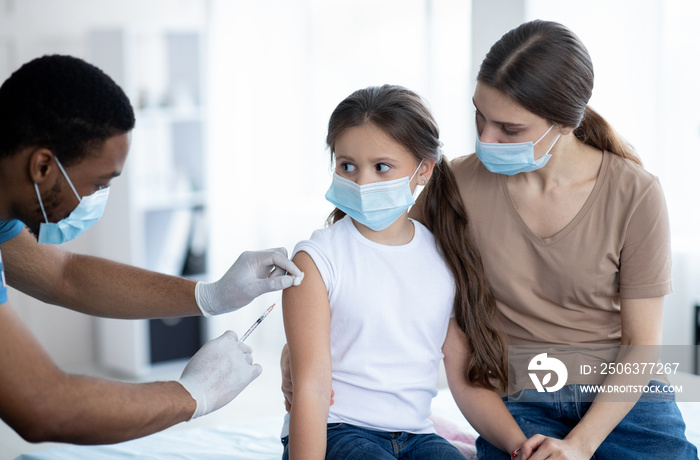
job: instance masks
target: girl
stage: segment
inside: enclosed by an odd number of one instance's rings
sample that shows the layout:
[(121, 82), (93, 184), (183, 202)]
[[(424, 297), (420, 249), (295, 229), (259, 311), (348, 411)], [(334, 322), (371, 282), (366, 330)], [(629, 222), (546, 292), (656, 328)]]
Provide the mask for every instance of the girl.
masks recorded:
[[(328, 220), (332, 224), (296, 246), (293, 261), (306, 275), (303, 283), (284, 292), (283, 313), (291, 363), (291, 375), (294, 391), (283, 458), (304, 459), (464, 458), (449, 442), (436, 435), (429, 420), (431, 399), (435, 396), (440, 360), (444, 356), (448, 383), (462, 412), (482, 435), (503, 450), (512, 451), (526, 440), (494, 390), (505, 386), (504, 345), (492, 323), (495, 312), (495, 302), (483, 277), (479, 256), (469, 240), (467, 220), (450, 167), (441, 154), (438, 128), (426, 104), (414, 93), (399, 86), (385, 86), (358, 90), (340, 103), (330, 117), (327, 144), (336, 163), (333, 182), (325, 197), (337, 207)], [(424, 191), (429, 229), (407, 217), (417, 185), (429, 183)], [(331, 387), (334, 392), (334, 404), (330, 407)]]

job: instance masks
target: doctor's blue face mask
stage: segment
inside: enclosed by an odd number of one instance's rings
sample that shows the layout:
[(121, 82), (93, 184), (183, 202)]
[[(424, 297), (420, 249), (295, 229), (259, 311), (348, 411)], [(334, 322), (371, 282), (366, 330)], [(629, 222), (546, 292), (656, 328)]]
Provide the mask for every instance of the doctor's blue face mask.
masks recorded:
[(375, 231), (384, 230), (397, 220), (415, 201), (410, 187), (410, 183), (417, 173), (423, 161), (421, 161), (412, 176), (388, 181), (383, 181), (360, 185), (348, 179), (342, 177), (335, 172), (333, 174), (333, 181), (325, 196), (329, 202), (358, 222)]
[(476, 155), (488, 170), (494, 173), (509, 175), (513, 175), (524, 172), (529, 172), (537, 170), (545, 166), (551, 157), (549, 153), (556, 143), (561, 135), (560, 133), (545, 154), (537, 160), (534, 159), (534, 146), (538, 143), (550, 132), (554, 125), (552, 125), (536, 142), (504, 143), (486, 143), (480, 141), (478, 129), (476, 135)]
[(71, 240), (77, 237), (83, 233), (98, 221), (102, 215), (109, 195), (109, 187), (104, 188), (88, 196), (81, 198), (58, 159), (54, 157), (57, 164), (79, 202), (76, 208), (65, 218), (55, 223), (49, 222), (47, 216), (39, 190), (38, 185), (34, 184), (42, 212), (44, 216), (45, 222), (40, 224), (38, 238), (38, 243), (43, 244), (60, 244)]

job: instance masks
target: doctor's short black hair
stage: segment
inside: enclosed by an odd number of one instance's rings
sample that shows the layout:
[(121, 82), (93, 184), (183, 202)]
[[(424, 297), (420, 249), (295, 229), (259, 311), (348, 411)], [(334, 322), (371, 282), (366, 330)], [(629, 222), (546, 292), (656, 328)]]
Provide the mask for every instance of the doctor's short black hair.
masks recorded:
[(131, 131), (135, 123), (134, 111), (129, 100), (122, 89), (102, 70), (78, 58), (62, 55), (46, 55), (26, 63), (11, 75), (0, 87), (0, 160), (16, 155), (21, 149), (34, 146), (48, 148), (67, 166), (84, 158), (110, 137)]

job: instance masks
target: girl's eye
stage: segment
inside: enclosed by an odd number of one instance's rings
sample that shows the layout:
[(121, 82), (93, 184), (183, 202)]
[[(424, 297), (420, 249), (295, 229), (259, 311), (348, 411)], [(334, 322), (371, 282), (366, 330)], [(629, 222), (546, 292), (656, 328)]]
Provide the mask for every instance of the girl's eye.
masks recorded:
[(387, 172), (389, 171), (391, 167), (389, 165), (382, 163), (380, 163), (376, 165), (376, 170), (379, 172)]
[(509, 136), (514, 136), (518, 134), (518, 132), (516, 131), (512, 131), (507, 129), (505, 125), (502, 125), (502, 129), (501, 127), (503, 133)]
[(356, 169), (354, 165), (350, 163), (343, 163), (339, 166), (341, 166), (341, 170), (345, 172), (352, 172)]

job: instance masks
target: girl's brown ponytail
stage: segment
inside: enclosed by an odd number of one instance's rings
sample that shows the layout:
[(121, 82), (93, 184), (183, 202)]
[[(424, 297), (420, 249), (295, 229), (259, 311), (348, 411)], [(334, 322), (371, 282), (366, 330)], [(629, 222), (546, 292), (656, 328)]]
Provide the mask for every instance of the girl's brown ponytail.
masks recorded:
[(440, 250), (454, 277), (457, 289), (454, 304), (454, 313), (457, 324), (467, 337), (470, 356), (466, 377), (473, 385), (490, 389), (499, 388), (504, 390), (507, 384), (506, 357), (506, 344), (495, 326), (496, 305), (494, 297), (486, 280), (479, 253), (472, 243), (469, 233), (469, 219), (461, 199), (453, 171), (446, 158), (442, 156), (441, 160), (437, 162), (430, 180), (424, 191), (423, 214), (426, 225), (433, 233), (439, 244)]

